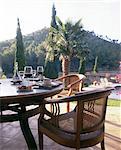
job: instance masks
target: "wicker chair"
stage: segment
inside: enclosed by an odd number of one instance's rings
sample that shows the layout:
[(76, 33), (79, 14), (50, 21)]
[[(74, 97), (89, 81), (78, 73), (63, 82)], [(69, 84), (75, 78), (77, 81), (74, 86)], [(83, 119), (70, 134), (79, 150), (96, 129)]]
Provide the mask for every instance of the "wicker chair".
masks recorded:
[[(89, 147), (93, 146), (101, 142), (101, 146), (102, 150), (106, 149), (105, 148), (104, 143), (104, 135), (105, 129), (104, 125), (105, 119), (106, 109), (108, 96), (111, 92), (111, 88), (106, 89), (95, 90), (91, 91), (81, 92), (73, 96), (62, 98), (58, 100), (54, 99), (46, 100), (44, 102), (43, 107), (41, 107), (40, 116), (38, 120), (38, 124), (39, 144), (40, 150), (43, 150), (43, 134), (44, 134), (59, 144), (72, 148), (76, 148), (77, 149)], [(60, 104), (63, 103), (67, 102), (67, 101), (71, 102), (73, 101), (77, 102), (77, 106), (75, 111), (71, 111), (67, 113), (60, 113), (60, 108), (61, 110)], [(49, 112), (46, 108), (45, 105), (48, 104), (52, 104), (53, 108), (53, 112)]]
[[(75, 94), (77, 92), (81, 91), (83, 86), (83, 82), (86, 77), (82, 74), (67, 74), (69, 75), (62, 76), (56, 79), (55, 80), (55, 81), (59, 81), (63, 82), (63, 83), (65, 87), (63, 91), (57, 95), (58, 97), (69, 96)], [(67, 111), (68, 113), (70, 109), (70, 105), (68, 101), (67, 103)]]

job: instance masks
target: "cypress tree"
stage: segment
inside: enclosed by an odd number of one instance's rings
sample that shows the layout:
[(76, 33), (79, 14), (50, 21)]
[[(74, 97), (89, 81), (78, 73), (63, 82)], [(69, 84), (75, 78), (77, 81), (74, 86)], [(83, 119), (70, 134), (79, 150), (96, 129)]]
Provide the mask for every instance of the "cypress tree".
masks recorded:
[(20, 26), (19, 19), (18, 17), (17, 22), (17, 30), (16, 41), (16, 45), (15, 60), (15, 65), (17, 61), (18, 64), (18, 70), (23, 70), (25, 65), (25, 57), (24, 50), (23, 39)]
[(52, 10), (52, 14), (51, 27), (56, 28), (54, 29), (58, 29), (58, 27), (56, 21), (56, 10), (54, 4), (53, 5)]
[(96, 74), (98, 72), (97, 68), (98, 60), (98, 56), (96, 56), (93, 69), (93, 73)]
[(52, 12), (52, 16), (51, 25), (49, 33), (47, 40), (48, 47), (47, 52), (45, 63), (44, 75), (49, 78), (54, 79), (58, 77), (59, 71), (59, 64), (60, 66), (59, 62), (60, 64), (59, 60), (59, 56), (57, 55), (57, 51), (55, 45), (56, 45), (55, 42), (56, 44), (55, 38), (56, 34), (55, 36), (56, 32), (55, 34), (55, 28), (57, 31), (58, 27), (56, 21), (56, 12), (54, 4), (53, 3)]

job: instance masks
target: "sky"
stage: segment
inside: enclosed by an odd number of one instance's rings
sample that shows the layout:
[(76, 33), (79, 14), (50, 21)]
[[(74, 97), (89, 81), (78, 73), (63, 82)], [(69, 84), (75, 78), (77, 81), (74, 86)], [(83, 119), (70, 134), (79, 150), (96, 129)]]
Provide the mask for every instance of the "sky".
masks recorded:
[(68, 20), (72, 20), (74, 22), (79, 21), (77, 20), (82, 19), (83, 28), (86, 30), (90, 31), (94, 31), (97, 35), (103, 35), (103, 37), (107, 36), (108, 38), (118, 40), (121, 42), (121, 28), (120, 30), (121, 22), (121, 13), (120, 9), (121, 5), (121, 1), (119, 0), (0, 0), (0, 41), (8, 40), (11, 39), (15, 38), (16, 34), (17, 22), (17, 18), (19, 18), (21, 27), (22, 35), (26, 35), (35, 31), (40, 30), (45, 27), (50, 27), (51, 18), (52, 12), (52, 6), (54, 2), (55, 6), (57, 14), (56, 14), (64, 23)]

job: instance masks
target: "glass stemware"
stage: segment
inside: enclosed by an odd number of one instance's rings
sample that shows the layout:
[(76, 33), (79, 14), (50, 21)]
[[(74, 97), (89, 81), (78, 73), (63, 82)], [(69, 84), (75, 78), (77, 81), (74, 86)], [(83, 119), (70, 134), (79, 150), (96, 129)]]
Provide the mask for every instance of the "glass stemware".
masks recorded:
[(24, 77), (24, 71), (19, 71), (19, 74), (22, 80)]
[(29, 78), (32, 77), (33, 73), (33, 71), (32, 66), (25, 66), (24, 69), (24, 76), (25, 78)]
[(43, 80), (43, 74), (44, 70), (43, 66), (37, 66), (37, 76), (41, 79), (39, 80)]

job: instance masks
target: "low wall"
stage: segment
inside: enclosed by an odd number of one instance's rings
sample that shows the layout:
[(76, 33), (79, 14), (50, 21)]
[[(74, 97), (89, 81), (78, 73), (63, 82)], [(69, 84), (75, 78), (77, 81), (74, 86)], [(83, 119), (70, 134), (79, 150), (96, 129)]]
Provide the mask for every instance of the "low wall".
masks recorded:
[(86, 74), (85, 74), (87, 78), (87, 82), (90, 83), (88, 82), (93, 83), (95, 81), (100, 82), (100, 78), (107, 78), (109, 82), (110, 80), (111, 82), (111, 77), (115, 77), (118, 73), (119, 75), (119, 71), (104, 71), (100, 72), (94, 74), (93, 72), (86, 72)]

